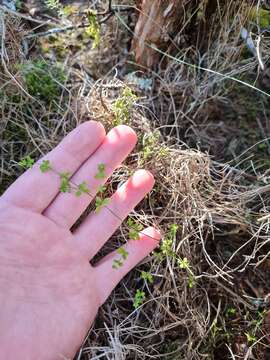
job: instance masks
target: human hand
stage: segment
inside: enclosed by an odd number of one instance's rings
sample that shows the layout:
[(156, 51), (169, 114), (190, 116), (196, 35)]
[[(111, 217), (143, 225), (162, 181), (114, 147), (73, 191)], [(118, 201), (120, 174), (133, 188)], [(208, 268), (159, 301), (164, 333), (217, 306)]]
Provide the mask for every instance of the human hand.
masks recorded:
[[(0, 358), (7, 360), (11, 359), (44, 360), (71, 359), (76, 353), (99, 309), (121, 278), (150, 252), (154, 249), (160, 236), (156, 229), (148, 228), (141, 233), (139, 241), (129, 240), (124, 247), (130, 255), (119, 269), (112, 269), (113, 259), (120, 257), (115, 252), (108, 255), (93, 267), (88, 263), (119, 226), (122, 221), (106, 208), (102, 208), (98, 214), (92, 212), (73, 234), (70, 229), (89, 204), (90, 200), (89, 195), (83, 193), (79, 198), (70, 193), (59, 193), (60, 178), (55, 172), (40, 173), (39, 165), (35, 164), (12, 184), (0, 199)], [(108, 178), (113, 171), (127, 156), (136, 144), (136, 134), (128, 126), (119, 126), (113, 129), (106, 135), (102, 125), (92, 121), (82, 124), (74, 130), (53, 150), (46, 157), (58, 172), (69, 171), (73, 174), (71, 181), (78, 184), (86, 180), (92, 195), (106, 179), (97, 180), (95, 176), (99, 163), (106, 163), (106, 178)], [(143, 170), (139, 170), (123, 185), (115, 192), (110, 201), (109, 208), (123, 219), (152, 188), (154, 181), (152, 175)]]

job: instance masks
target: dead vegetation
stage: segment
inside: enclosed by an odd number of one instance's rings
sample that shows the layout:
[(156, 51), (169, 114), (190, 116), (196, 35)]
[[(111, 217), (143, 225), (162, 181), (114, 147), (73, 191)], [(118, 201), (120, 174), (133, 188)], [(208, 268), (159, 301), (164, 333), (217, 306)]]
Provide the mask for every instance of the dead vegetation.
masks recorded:
[[(163, 230), (163, 241), (159, 249), (150, 256), (124, 279), (101, 310), (77, 359), (216, 359), (269, 359), (269, 322), (270, 286), (269, 239), (270, 215), (268, 144), (267, 96), (234, 81), (232, 77), (246, 82), (255, 80), (260, 70), (257, 57), (249, 53), (240, 35), (241, 27), (254, 27), (248, 13), (257, 5), (251, 1), (216, 1), (219, 12), (206, 1), (187, 2), (182, 27), (158, 54), (152, 49), (159, 60), (158, 66), (146, 70), (144, 66), (136, 67), (129, 52), (138, 14), (134, 11), (118, 12), (100, 27), (102, 44), (93, 49), (91, 40), (84, 40), (79, 47), (73, 45), (85, 36), (79, 29), (50, 37), (37, 36), (38, 28), (31, 39), (33, 25), (16, 15), (1, 11), (2, 60), (1, 67), (1, 113), (0, 142), (1, 162), (0, 173), (1, 193), (20, 174), (16, 163), (23, 157), (29, 154), (36, 158), (53, 148), (62, 137), (79, 123), (90, 118), (102, 121), (108, 130), (118, 121), (116, 108), (125, 113), (121, 119), (136, 130), (139, 139), (137, 147), (124, 166), (117, 170), (109, 182), (110, 193), (137, 168), (144, 167), (155, 173), (156, 185), (152, 192), (132, 213), (132, 217), (144, 225), (154, 224)], [(107, 252), (124, 241), (126, 230), (122, 227), (102, 251)], [(137, 288), (145, 292), (145, 301), (138, 309), (134, 309), (133, 303)], [(267, 66), (267, 35), (260, 59)], [(101, 12), (107, 9), (102, 2), (94, 1), (92, 7)], [(153, 282), (141, 277), (142, 271), (151, 273)], [(129, 86), (136, 97), (123, 93)], [(261, 35), (260, 28), (253, 32), (254, 39)], [(242, 144), (233, 148), (232, 139)], [(248, 115), (248, 123), (239, 123)], [(248, 138), (247, 142), (241, 142), (240, 136)], [(259, 87), (260, 83), (248, 82), (253, 86)]]

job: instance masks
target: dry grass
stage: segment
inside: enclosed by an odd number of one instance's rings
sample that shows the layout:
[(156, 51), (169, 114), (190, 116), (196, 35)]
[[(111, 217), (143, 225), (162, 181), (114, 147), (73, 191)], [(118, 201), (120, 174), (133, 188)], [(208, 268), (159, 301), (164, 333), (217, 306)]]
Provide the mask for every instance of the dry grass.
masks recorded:
[[(102, 309), (77, 359), (225, 359), (246, 358), (267, 359), (266, 351), (269, 340), (269, 326), (266, 321), (269, 298), (269, 236), (270, 218), (269, 179), (267, 171), (245, 172), (241, 167), (231, 163), (221, 163), (207, 153), (191, 147), (189, 140), (197, 131), (199, 121), (214, 121), (210, 112), (233, 89), (217, 75), (194, 69), (170, 60), (165, 67), (149, 74), (154, 84), (150, 90), (143, 90), (131, 83), (126, 76), (126, 44), (131, 40), (115, 18), (103, 28), (103, 46), (98, 50), (81, 49), (78, 56), (68, 57), (65, 66), (67, 77), (64, 83), (59, 84), (60, 93), (57, 99), (48, 103), (29, 95), (21, 69), (15, 66), (19, 60), (22, 64), (26, 62), (22, 40), (21, 24), (17, 18), (1, 13), (1, 18), (8, 36), (2, 38), (8, 55), (2, 58), (1, 77), (1, 156), (0, 179), (2, 192), (18, 175), (17, 161), (29, 153), (37, 158), (55, 146), (62, 137), (78, 124), (90, 118), (102, 121), (108, 130), (115, 122), (113, 105), (128, 83), (138, 95), (127, 123), (136, 130), (139, 140), (137, 147), (124, 166), (118, 169), (110, 180), (109, 187), (110, 193), (137, 168), (142, 166), (155, 173), (156, 185), (150, 194), (131, 215), (144, 225), (155, 224), (164, 232), (164, 246), (146, 259), (122, 281)], [(212, 14), (215, 25), (209, 33), (202, 59), (196, 41), (187, 39), (188, 23), (183, 31), (186, 43), (173, 57), (195, 63), (200, 60), (204, 67), (235, 76), (256, 69), (257, 59), (242, 59), (243, 44), (239, 40), (239, 30), (246, 20), (249, 8), (244, 0), (240, 5), (229, 1), (227, 7), (221, 7), (222, 14)], [(121, 227), (101, 252), (107, 252), (124, 241), (125, 227)], [(146, 292), (146, 301), (139, 309), (133, 310), (133, 300), (137, 288)], [(145, 282), (140, 276), (142, 269), (153, 274), (154, 284)], [(178, 230), (166, 249), (171, 224), (178, 224)], [(248, 343), (245, 333), (255, 332), (256, 343)], [(179, 267), (178, 259), (188, 260), (188, 269)], [(249, 155), (250, 151), (237, 155), (237, 164)], [(217, 21), (216, 15), (220, 19), (233, 19), (233, 21)], [(107, 57), (113, 46), (113, 57)], [(234, 314), (230, 314), (228, 309), (234, 309)], [(85, 62), (86, 53), (90, 60)], [(117, 67), (119, 76), (114, 75)], [(216, 140), (211, 138), (209, 144)]]

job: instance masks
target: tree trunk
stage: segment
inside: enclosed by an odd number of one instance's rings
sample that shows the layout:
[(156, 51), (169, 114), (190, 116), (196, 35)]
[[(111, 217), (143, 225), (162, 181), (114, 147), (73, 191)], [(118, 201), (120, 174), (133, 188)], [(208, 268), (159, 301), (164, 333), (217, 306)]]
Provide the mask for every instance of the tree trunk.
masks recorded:
[(186, 0), (142, 0), (140, 4), (140, 13), (138, 21), (135, 28), (135, 33), (132, 46), (135, 54), (136, 62), (143, 67), (150, 68), (155, 68), (159, 61), (160, 55), (153, 47), (156, 47), (163, 51), (167, 51), (172, 39), (179, 29), (181, 25), (183, 16), (183, 3)]

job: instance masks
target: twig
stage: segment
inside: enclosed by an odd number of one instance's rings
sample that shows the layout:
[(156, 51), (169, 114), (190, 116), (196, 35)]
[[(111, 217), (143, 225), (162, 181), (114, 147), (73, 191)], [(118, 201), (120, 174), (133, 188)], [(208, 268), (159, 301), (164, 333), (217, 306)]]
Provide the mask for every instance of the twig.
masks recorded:
[(32, 17), (28, 16), (16, 11), (9, 9), (6, 7), (2, 5), (0, 5), (0, 9), (3, 11), (8, 13), (17, 17), (19, 17), (28, 21), (31, 21), (45, 26), (46, 25), (58, 26), (59, 24), (53, 22), (48, 20), (46, 21), (39, 20)]
[[(26, 39), (29, 39), (39, 37), (44, 37), (49, 36), (55, 34), (57, 34), (78, 29), (86, 28), (90, 25), (89, 22), (77, 25), (69, 25), (62, 28), (60, 27), (53, 28), (46, 31), (32, 34), (25, 36)], [(112, 1), (110, 0), (108, 5), (108, 9), (105, 12), (101, 13), (97, 13), (96, 16), (103, 16), (105, 17), (100, 20), (99, 19), (99, 24), (102, 24), (109, 20), (111, 17), (115, 15), (115, 12), (122, 12), (129, 11), (133, 10), (133, 8), (129, 6), (130, 7), (112, 7)], [(51, 21), (46, 24), (51, 25)]]

